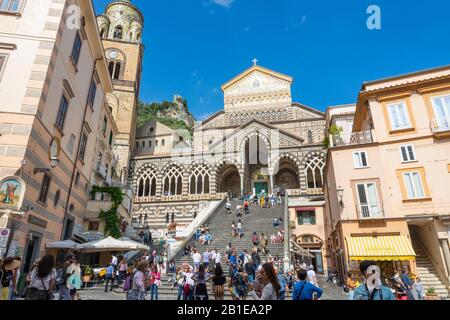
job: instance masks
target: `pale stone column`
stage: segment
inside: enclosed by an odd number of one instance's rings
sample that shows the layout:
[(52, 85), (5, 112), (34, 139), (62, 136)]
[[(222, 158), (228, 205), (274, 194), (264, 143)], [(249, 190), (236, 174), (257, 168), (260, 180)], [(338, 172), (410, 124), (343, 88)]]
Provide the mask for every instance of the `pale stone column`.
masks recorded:
[(239, 197), (243, 195), (244, 193), (244, 185), (245, 173), (240, 171), (239, 173), (240, 177), (241, 193), (239, 196)]
[(157, 175), (156, 192), (156, 197), (159, 201), (160, 200), (163, 194), (163, 179), (164, 177), (162, 173), (160, 172), (159, 171)]
[(209, 193), (212, 195), (214, 195), (218, 193), (217, 186), (216, 175), (214, 171), (212, 172), (210, 172), (210, 189)]
[(274, 178), (273, 174), (270, 174), (270, 193), (273, 193), (274, 189)]
[(441, 245), (443, 252), (447, 269), (448, 275), (447, 273), (447, 277), (450, 281), (450, 254), (449, 243), (448, 239), (441, 239)]
[(183, 178), (182, 191), (182, 195), (184, 196), (188, 196), (189, 192), (189, 183), (190, 185), (189, 176), (189, 172), (185, 172), (187, 171), (183, 172)]

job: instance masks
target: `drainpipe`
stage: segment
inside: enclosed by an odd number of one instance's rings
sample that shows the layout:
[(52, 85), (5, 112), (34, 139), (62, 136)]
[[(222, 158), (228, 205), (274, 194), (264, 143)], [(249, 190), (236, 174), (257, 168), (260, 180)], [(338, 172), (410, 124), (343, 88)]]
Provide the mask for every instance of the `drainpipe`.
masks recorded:
[[(70, 206), (70, 201), (75, 177), (78, 166), (77, 167), (78, 161), (83, 131), (84, 125), (86, 118), (89, 102), (88, 104), (90, 90), (90, 86), (88, 92), (83, 116), (80, 131), (80, 136), (78, 142), (76, 156), (71, 178), (71, 182), (69, 188), (64, 214), (63, 227), (61, 233), (60, 239), (63, 240), (65, 231), (67, 224), (68, 209)], [(93, 81), (96, 69), (97, 62), (103, 60), (103, 56), (102, 58), (95, 59), (93, 69), (91, 76), (91, 81), (90, 79), (89, 86), (92, 82)]]

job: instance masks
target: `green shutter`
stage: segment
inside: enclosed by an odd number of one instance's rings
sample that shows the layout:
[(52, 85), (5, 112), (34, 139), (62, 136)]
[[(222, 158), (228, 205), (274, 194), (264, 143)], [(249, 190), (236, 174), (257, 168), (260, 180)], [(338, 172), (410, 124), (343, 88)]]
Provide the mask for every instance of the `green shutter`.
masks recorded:
[(309, 211), (310, 219), (310, 224), (312, 225), (316, 225), (316, 218), (315, 213), (316, 212), (312, 211), (310, 213)]
[(298, 225), (303, 225), (303, 213), (299, 211), (297, 213), (297, 221)]

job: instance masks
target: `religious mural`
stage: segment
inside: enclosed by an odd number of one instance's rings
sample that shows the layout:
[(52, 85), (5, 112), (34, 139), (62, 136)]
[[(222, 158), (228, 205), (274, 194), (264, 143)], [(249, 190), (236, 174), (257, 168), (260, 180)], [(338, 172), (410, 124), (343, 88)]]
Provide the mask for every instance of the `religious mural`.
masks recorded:
[(0, 204), (6, 206), (16, 206), (19, 204), (22, 191), (22, 185), (20, 181), (16, 179), (12, 178), (8, 178), (8, 179), (2, 181), (0, 185)]

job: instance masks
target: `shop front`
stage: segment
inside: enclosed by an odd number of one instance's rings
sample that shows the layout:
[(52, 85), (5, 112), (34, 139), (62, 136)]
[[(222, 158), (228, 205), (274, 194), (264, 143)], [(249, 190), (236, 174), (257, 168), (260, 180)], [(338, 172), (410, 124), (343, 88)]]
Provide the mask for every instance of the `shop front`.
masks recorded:
[(359, 266), (362, 261), (367, 260), (376, 261), (381, 270), (383, 280), (386, 285), (397, 271), (407, 270), (412, 274), (416, 274), (416, 266), (415, 262), (416, 256), (409, 237), (404, 235), (388, 236), (373, 236), (351, 236), (345, 238), (348, 261), (348, 269), (356, 279), (364, 277), (359, 271)]

